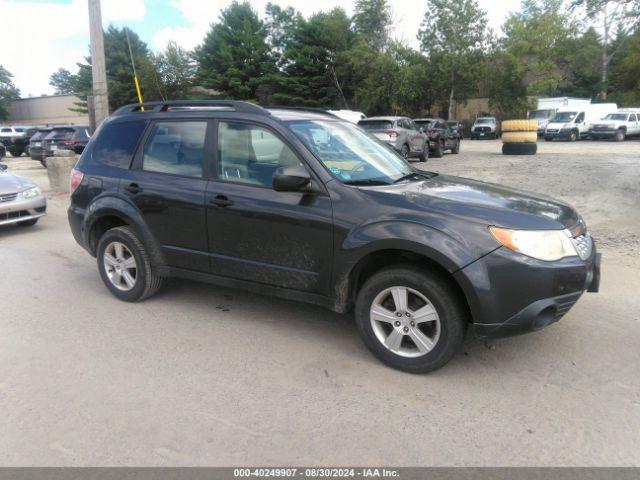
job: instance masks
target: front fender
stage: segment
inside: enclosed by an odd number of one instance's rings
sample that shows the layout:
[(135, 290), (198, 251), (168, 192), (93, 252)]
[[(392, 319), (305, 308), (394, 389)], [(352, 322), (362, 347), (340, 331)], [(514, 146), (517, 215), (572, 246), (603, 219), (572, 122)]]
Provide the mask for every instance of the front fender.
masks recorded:
[(82, 228), (83, 239), (90, 252), (95, 256), (98, 239), (92, 238), (93, 230), (99, 222), (106, 217), (116, 217), (120, 219), (135, 231), (147, 249), (148, 252), (154, 265), (163, 267), (166, 263), (159, 245), (145, 221), (144, 217), (138, 208), (124, 195), (110, 193), (101, 195), (95, 198), (86, 210), (83, 221)]

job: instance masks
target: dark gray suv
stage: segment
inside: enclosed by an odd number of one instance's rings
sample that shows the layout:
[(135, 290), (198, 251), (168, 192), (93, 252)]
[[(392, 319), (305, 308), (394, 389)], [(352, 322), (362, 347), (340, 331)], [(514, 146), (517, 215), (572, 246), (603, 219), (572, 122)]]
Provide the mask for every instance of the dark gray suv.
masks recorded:
[(598, 291), (599, 257), (583, 220), (571, 206), (554, 199), (481, 182), (416, 170), (402, 157), (359, 128), (330, 114), (282, 108), (268, 109), (239, 101), (155, 103), (123, 107), (99, 126), (72, 173), (69, 221), (74, 237), (97, 261), (99, 275), (115, 297), (125, 301), (141, 301), (157, 292), (167, 277), (181, 277), (316, 304), (341, 313), (352, 311), (363, 341), (380, 360), (398, 369), (416, 373), (440, 368), (457, 352), (470, 325), (480, 337), (497, 337), (535, 331), (561, 319), (586, 290)]

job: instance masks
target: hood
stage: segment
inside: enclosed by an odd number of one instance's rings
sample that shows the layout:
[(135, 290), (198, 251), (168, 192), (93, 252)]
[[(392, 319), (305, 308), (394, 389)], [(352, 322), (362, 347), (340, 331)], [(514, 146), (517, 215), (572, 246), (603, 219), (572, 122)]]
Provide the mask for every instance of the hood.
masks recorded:
[(565, 127), (565, 125), (569, 126), (573, 124), (570, 122), (549, 122), (546, 127), (546, 128), (555, 129), (561, 129)]
[(602, 125), (608, 127), (616, 127), (620, 124), (625, 122), (611, 120), (598, 120), (600, 121), (595, 121), (590, 124), (591, 125)]
[[(430, 213), (460, 217), (479, 223), (513, 229), (550, 230), (569, 228), (579, 222), (579, 216), (573, 208), (565, 203), (545, 196), (488, 183), (457, 177), (439, 175), (425, 181), (404, 183), (376, 189), (376, 194), (402, 196), (405, 200), (405, 206), (414, 209), (426, 210)], [(367, 189), (372, 193), (375, 189)]]
[(4, 173), (0, 172), (0, 195), (6, 194), (17, 193), (22, 191), (37, 186), (32, 182), (25, 178), (14, 175), (8, 173)]

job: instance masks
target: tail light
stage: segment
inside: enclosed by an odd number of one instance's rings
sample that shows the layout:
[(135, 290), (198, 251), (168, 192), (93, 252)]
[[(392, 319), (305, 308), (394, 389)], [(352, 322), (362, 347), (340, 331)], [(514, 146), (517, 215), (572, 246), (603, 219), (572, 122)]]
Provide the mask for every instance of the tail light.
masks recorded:
[(65, 140), (60, 142), (60, 143), (64, 145), (68, 145), (71, 146), (80, 143), (74, 140)]
[(396, 138), (398, 135), (398, 133), (396, 131), (392, 130), (386, 130), (382, 132), (388, 135), (388, 136), (392, 138)]
[(74, 169), (71, 170), (70, 177), (70, 193), (71, 193), (75, 192), (82, 182), (82, 181), (84, 177), (84, 173), (74, 168)]
[(428, 134), (426, 135), (432, 136), (436, 134), (436, 131), (434, 130), (430, 130), (426, 132)]

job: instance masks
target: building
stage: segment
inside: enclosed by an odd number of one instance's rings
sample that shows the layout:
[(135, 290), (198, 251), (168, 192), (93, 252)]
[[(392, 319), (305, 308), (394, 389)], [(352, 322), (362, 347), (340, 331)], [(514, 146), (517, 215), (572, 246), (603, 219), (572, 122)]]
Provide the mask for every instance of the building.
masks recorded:
[(30, 97), (16, 100), (11, 103), (11, 113), (9, 118), (3, 123), (13, 125), (31, 125), (66, 124), (89, 125), (89, 119), (88, 114), (80, 113), (72, 110), (78, 108), (77, 103), (81, 100), (74, 95), (54, 95), (52, 96)]

